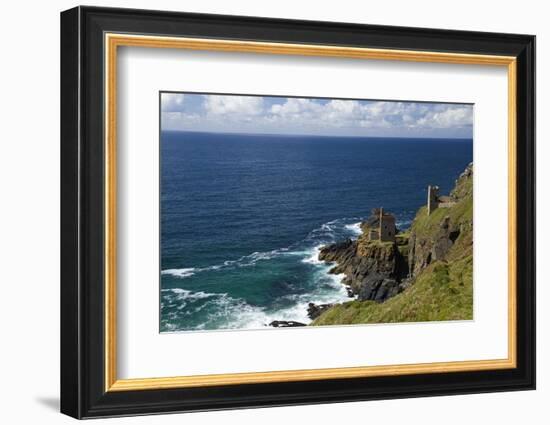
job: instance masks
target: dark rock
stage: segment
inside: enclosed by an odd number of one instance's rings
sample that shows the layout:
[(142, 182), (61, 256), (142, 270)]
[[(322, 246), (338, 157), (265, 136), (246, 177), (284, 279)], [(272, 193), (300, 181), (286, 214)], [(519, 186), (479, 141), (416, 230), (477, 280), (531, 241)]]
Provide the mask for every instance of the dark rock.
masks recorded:
[(296, 327), (307, 326), (306, 324), (294, 321), (275, 320), (270, 323), (269, 322), (269, 326), (274, 327)]
[(382, 302), (391, 297), (397, 295), (400, 291), (400, 284), (394, 279), (388, 278), (378, 273), (376, 273), (368, 276), (362, 283), (358, 293), (358, 299), (362, 301), (366, 301), (368, 300)]
[[(348, 296), (354, 297), (360, 293), (367, 278), (372, 275), (379, 275), (398, 283), (408, 275), (408, 264), (406, 259), (401, 253), (396, 243), (388, 242), (369, 241), (361, 235), (356, 241), (348, 240), (324, 247), (320, 250), (319, 259), (328, 262), (333, 262), (337, 263), (329, 272), (346, 275), (342, 283), (346, 285)], [(396, 291), (383, 290), (378, 298), (385, 299)]]
[(333, 304), (323, 304), (317, 305), (313, 303), (309, 303), (308, 305), (307, 312), (309, 318), (313, 320), (320, 316), (323, 312), (333, 306)]
[(411, 272), (411, 276), (416, 276), (433, 261), (445, 260), (448, 253), (460, 235), (461, 231), (460, 227), (455, 223), (451, 222), (450, 218), (447, 215), (441, 222), (436, 233), (431, 236), (419, 238), (413, 231), (409, 240), (409, 250), (408, 255), (409, 269)]
[(414, 279), (411, 278), (407, 278), (402, 281), (399, 286), (400, 292), (401, 292), (408, 288), (414, 283)]
[[(446, 261), (450, 251), (454, 244), (460, 239), (465, 238), (469, 239), (472, 232), (473, 223), (470, 217), (470, 220), (455, 216), (454, 220), (446, 215), (440, 222), (438, 227), (428, 233), (424, 231), (420, 234), (415, 233), (414, 225), (409, 238), (408, 251), (408, 261), (409, 277), (414, 278), (431, 263), (435, 261)], [(460, 175), (455, 184), (455, 188), (449, 193), (456, 203), (464, 199), (471, 199), (472, 193), (473, 165), (469, 164), (463, 173)]]
[[(369, 231), (376, 223), (371, 219), (360, 224), (363, 234), (355, 240), (347, 240), (323, 247), (319, 254), (319, 260), (334, 264), (329, 273), (345, 275), (342, 281), (345, 286), (349, 297), (357, 296), (358, 300), (382, 302), (398, 294), (414, 284), (416, 276), (433, 262), (450, 260), (457, 244), (465, 249), (472, 249), (472, 243), (465, 245), (471, 238), (473, 223), (460, 209), (455, 209), (442, 219), (440, 214), (426, 218), (417, 214), (410, 231), (405, 234), (397, 235), (395, 242), (387, 241), (371, 240)], [(460, 176), (447, 199), (451, 204), (444, 208), (455, 208), (455, 204), (462, 202), (469, 202), (472, 196), (473, 167), (471, 163)], [(318, 313), (317, 306), (311, 309), (311, 314), (316, 318)], [(422, 208), (422, 214), (426, 214), (426, 210)], [(469, 203), (462, 204), (467, 208)]]
[(341, 263), (348, 263), (352, 261), (356, 255), (356, 251), (357, 247), (356, 241), (348, 240), (344, 241), (322, 247), (319, 254), (319, 259), (323, 261), (330, 262), (336, 262), (339, 264), (337, 266), (330, 270), (330, 273), (337, 274), (341, 273), (340, 269)]
[(435, 238), (431, 252), (431, 260), (434, 261), (439, 260), (443, 260), (446, 254), (453, 245), (453, 241), (450, 236), (451, 235), (450, 224), (450, 219), (447, 215), (440, 224), (440, 228), (438, 233)]
[(401, 292), (401, 286), (396, 280), (392, 279), (385, 279), (379, 287), (375, 297), (374, 301), (378, 302), (382, 302), (396, 295)]

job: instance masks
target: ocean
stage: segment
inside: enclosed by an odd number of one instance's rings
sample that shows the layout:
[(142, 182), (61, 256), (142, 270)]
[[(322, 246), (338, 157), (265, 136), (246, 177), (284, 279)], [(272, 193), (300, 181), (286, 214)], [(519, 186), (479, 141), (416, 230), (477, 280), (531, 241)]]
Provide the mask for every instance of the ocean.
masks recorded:
[(266, 327), (272, 320), (290, 320), (309, 323), (306, 310), (309, 302), (327, 303), (349, 301), (341, 276), (327, 274), (331, 267), (317, 260), (320, 246), (349, 238), (355, 238), (360, 234), (359, 223), (368, 217), (373, 208), (380, 207), (396, 215), (398, 229), (408, 229), (418, 208), (425, 204), (427, 184), (438, 184), (441, 194), (448, 194), (455, 180), (473, 158), (472, 139), (417, 139), (168, 132), (161, 132), (161, 310), (160, 332), (201, 330), (274, 328)]

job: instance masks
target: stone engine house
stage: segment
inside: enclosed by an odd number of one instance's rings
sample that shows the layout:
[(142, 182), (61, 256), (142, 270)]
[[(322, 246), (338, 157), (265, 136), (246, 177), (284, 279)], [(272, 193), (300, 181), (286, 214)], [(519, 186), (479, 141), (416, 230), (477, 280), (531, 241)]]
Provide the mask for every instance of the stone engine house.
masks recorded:
[(429, 184), (427, 192), (427, 212), (429, 216), (435, 209), (440, 208), (448, 208), (456, 204), (456, 200), (450, 196), (443, 196), (439, 195), (439, 187), (430, 185)]
[(367, 238), (370, 241), (395, 242), (396, 226), (395, 221), (395, 217), (391, 214), (384, 211), (383, 208), (377, 208), (372, 211), (372, 216), (367, 220), (366, 225), (368, 227)]

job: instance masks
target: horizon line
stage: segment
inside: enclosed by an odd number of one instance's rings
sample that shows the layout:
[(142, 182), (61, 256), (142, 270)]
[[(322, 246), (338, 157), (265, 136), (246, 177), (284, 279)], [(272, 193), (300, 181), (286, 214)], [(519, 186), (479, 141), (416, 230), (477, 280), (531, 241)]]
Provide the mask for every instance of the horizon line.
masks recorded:
[(295, 133), (266, 133), (244, 132), (218, 131), (187, 130), (175, 129), (160, 129), (160, 132), (193, 133), (206, 134), (224, 134), (228, 135), (267, 136), (284, 136), (291, 137), (295, 136), (306, 137), (329, 137), (352, 138), (358, 138), (397, 139), (423, 139), (456, 140), (473, 140), (473, 137), (445, 137), (423, 136), (376, 136), (344, 135), (305, 134)]

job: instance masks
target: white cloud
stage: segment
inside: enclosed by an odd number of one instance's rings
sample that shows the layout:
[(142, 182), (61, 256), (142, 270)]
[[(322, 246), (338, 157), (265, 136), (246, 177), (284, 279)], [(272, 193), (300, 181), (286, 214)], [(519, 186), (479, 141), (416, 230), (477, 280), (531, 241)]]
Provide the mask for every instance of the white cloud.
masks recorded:
[(168, 125), (175, 124), (180, 124), (186, 126), (196, 124), (201, 122), (202, 118), (199, 114), (195, 113), (189, 113), (173, 111), (162, 111), (162, 117), (163, 123)]
[(419, 126), (430, 128), (447, 128), (471, 126), (473, 123), (473, 109), (471, 106), (455, 105), (449, 105), (449, 107), (440, 111), (435, 111), (428, 113), (417, 121)]
[(216, 115), (233, 115), (237, 118), (242, 118), (248, 115), (259, 115), (263, 113), (263, 98), (258, 96), (233, 96), (211, 95), (206, 95), (204, 101), (204, 107), (207, 112), (208, 113)]
[(174, 112), (181, 111), (183, 107), (184, 103), (185, 95), (180, 93), (161, 93), (161, 110), (164, 112)]
[(322, 105), (309, 99), (297, 98), (288, 98), (284, 104), (276, 104), (271, 107), (270, 114), (266, 117), (272, 124), (280, 127), (283, 126), (291, 126), (304, 128), (308, 128), (312, 126), (323, 126), (318, 122), (322, 119), (323, 105)]
[(163, 112), (181, 112), (181, 115), (162, 116), (169, 127), (185, 129), (201, 129), (209, 131), (234, 131), (280, 133), (372, 135), (390, 135), (419, 136), (428, 135), (450, 137), (472, 137), (473, 109), (471, 105), (390, 101), (326, 100), (306, 98), (273, 98), (257, 96), (207, 95), (196, 95), (183, 102), (183, 94), (163, 99)]
[(282, 121), (300, 123), (304, 126), (311, 127), (348, 128), (386, 128), (392, 125), (386, 119), (390, 116), (400, 117), (403, 108), (402, 104), (395, 102), (372, 102), (366, 103), (353, 100), (333, 100), (323, 103), (309, 99), (288, 99), (284, 104), (272, 106), (271, 113)]

